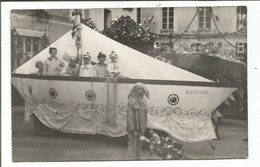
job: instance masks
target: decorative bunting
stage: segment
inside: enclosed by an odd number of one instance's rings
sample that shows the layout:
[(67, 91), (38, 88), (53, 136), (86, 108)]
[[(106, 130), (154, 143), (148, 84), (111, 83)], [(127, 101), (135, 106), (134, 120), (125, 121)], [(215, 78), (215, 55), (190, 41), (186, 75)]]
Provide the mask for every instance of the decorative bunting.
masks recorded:
[(228, 98), (234, 101), (236, 101), (232, 93)]
[(228, 100), (228, 98), (223, 102), (226, 104), (229, 106), (230, 106), (230, 104)]
[(242, 87), (241, 87), (234, 92), (237, 93), (243, 100), (243, 96), (244, 92)]

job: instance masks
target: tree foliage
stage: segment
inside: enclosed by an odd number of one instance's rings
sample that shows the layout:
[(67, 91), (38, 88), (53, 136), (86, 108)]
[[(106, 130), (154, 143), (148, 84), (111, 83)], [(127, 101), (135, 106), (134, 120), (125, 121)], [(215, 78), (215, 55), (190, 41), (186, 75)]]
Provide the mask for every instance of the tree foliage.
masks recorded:
[(38, 23), (40, 23), (45, 24), (50, 22), (51, 18), (51, 17), (47, 11), (42, 9), (39, 9), (35, 10), (29, 10), (29, 11), (31, 15), (32, 16), (37, 18)]
[(103, 34), (112, 39), (119, 42), (132, 48), (140, 51), (146, 54), (148, 50), (153, 47), (154, 42), (155, 38), (155, 35), (147, 31), (145, 31), (143, 27), (142, 27), (127, 15), (122, 15), (118, 20), (112, 21), (111, 26), (111, 27), (104, 29)]

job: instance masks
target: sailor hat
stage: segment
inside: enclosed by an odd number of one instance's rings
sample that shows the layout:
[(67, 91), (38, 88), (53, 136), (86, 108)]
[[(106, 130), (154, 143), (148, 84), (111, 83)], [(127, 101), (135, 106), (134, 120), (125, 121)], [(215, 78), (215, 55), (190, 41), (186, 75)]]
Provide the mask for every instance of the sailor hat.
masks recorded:
[(91, 58), (91, 57), (88, 51), (83, 57), (84, 58), (92, 59)]
[(109, 56), (110, 58), (114, 57), (117, 58), (118, 56), (113, 50)]

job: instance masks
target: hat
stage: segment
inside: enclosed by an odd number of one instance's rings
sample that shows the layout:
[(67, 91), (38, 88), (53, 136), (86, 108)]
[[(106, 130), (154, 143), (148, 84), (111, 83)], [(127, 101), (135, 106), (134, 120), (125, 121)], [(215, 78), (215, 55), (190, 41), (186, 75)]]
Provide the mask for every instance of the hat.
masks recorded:
[(76, 61), (76, 57), (74, 56), (70, 56), (70, 61), (76, 62), (74, 61)]
[(38, 68), (38, 66), (41, 62), (42, 64), (44, 63), (40, 60), (38, 60), (35, 65), (36, 68)]
[(83, 57), (84, 58), (92, 59), (91, 58), (91, 57), (88, 51)]
[(101, 58), (102, 57), (106, 58), (106, 55), (101, 52), (100, 52), (97, 57), (97, 58)]
[(118, 57), (116, 53), (113, 51), (112, 51), (109, 57), (112, 58), (113, 57), (117, 58)]

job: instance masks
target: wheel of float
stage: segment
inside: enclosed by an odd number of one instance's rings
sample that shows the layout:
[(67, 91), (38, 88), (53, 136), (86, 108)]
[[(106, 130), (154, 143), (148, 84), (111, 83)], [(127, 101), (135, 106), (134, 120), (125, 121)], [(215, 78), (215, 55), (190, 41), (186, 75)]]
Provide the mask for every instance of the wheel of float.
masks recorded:
[(33, 119), (34, 124), (34, 128), (37, 134), (41, 135), (42, 136), (53, 136), (55, 133), (56, 132), (52, 129), (43, 124), (37, 117), (38, 116), (34, 116), (34, 121)]

